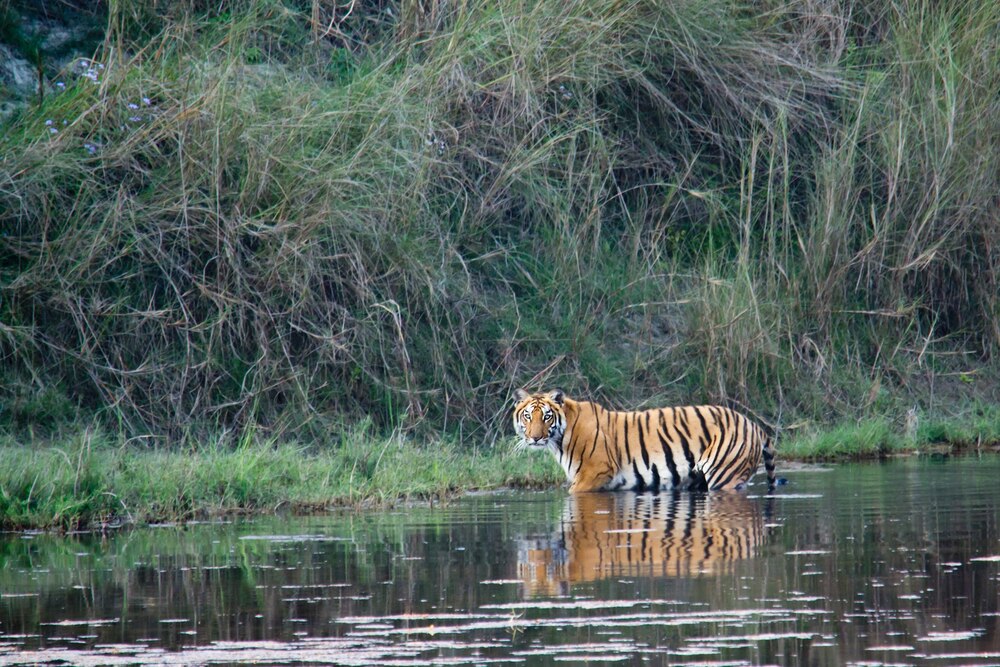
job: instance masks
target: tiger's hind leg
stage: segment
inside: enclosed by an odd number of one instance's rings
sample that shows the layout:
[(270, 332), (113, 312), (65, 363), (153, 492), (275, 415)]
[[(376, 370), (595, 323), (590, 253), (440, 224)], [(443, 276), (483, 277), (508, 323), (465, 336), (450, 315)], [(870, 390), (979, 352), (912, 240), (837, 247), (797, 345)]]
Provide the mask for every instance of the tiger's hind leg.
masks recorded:
[(775, 475), (775, 465), (774, 460), (775, 456), (771, 442), (771, 438), (766, 438), (763, 449), (763, 459), (768, 481), (768, 487), (769, 491), (773, 490), (778, 483), (783, 483), (784, 480), (777, 482)]

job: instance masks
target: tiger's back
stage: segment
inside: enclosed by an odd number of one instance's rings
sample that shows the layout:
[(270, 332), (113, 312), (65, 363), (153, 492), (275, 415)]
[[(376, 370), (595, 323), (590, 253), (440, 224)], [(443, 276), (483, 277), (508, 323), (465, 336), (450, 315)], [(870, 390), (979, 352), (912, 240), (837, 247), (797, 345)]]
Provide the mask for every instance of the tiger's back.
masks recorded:
[(522, 446), (546, 447), (555, 456), (566, 473), (573, 492), (626, 489), (638, 490), (691, 487), (713, 489), (741, 488), (755, 472), (763, 458), (770, 488), (775, 485), (774, 458), (769, 437), (762, 428), (735, 410), (719, 406), (691, 406), (631, 412), (609, 411), (596, 403), (569, 399), (561, 391), (532, 395), (519, 391), (514, 425), (522, 437)]

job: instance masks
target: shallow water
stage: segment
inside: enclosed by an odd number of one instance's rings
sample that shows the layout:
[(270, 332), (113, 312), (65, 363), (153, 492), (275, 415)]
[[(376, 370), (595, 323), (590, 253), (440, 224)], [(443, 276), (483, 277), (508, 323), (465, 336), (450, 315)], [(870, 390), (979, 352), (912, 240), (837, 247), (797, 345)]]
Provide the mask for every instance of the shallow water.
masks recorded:
[(139, 529), (107, 535), (8, 534), (0, 538), (0, 664), (337, 664), (341, 665), (592, 664), (1000, 665), (1000, 457), (940, 459), (914, 458), (889, 462), (782, 470), (790, 483), (768, 497), (759, 482), (746, 493), (636, 495), (625, 493), (569, 497), (565, 492), (476, 494), (440, 506), (312, 517), (280, 517), (230, 523)]

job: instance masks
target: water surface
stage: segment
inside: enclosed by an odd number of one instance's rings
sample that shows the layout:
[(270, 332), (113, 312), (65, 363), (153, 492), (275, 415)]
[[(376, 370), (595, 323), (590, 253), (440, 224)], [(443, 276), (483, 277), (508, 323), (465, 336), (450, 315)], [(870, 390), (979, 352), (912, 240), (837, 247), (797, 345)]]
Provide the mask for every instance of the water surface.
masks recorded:
[(628, 494), (504, 493), (472, 495), (438, 506), (310, 517), (278, 517), (229, 523), (146, 528), (101, 535), (6, 534), (0, 538), (0, 664), (324, 664), (357, 665), (587, 664), (1000, 665), (1000, 456), (938, 460), (926, 458), (781, 471), (791, 482), (769, 496), (760, 482), (745, 493)]

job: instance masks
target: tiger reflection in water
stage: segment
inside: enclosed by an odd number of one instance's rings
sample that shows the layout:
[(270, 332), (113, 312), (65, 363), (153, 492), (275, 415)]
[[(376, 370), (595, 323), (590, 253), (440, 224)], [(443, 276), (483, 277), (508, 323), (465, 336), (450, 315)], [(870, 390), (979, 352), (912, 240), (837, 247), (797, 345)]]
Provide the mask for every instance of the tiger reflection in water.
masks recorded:
[(645, 494), (623, 493), (587, 493), (570, 495), (566, 499), (559, 530), (548, 538), (522, 540), (519, 546), (518, 571), (526, 595), (565, 595), (572, 584), (622, 576), (687, 577), (718, 574), (729, 570), (735, 561), (755, 557), (765, 540), (765, 514), (770, 515), (771, 496), (763, 499), (764, 507), (741, 493), (720, 492), (705, 494), (677, 493)]

